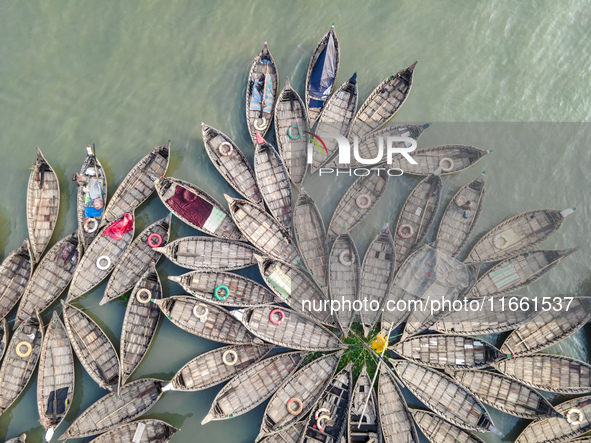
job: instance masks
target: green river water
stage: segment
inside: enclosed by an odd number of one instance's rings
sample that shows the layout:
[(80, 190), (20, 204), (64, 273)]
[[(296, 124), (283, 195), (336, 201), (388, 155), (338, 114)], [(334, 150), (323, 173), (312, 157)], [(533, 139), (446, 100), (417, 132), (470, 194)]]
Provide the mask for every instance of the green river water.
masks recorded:
[[(511, 214), (540, 207), (562, 209), (576, 205), (577, 209), (545, 248), (581, 247), (548, 276), (519, 293), (531, 296), (562, 294), (583, 296), (590, 292), (589, 194), (591, 155), (588, 148), (591, 138), (590, 59), (591, 1), (453, 1), (287, 2), (241, 1), (215, 2), (180, 0), (74, 2), (0, 1), (0, 255), (2, 259), (26, 238), (25, 192), (35, 146), (39, 146), (58, 174), (62, 192), (59, 218), (52, 244), (76, 229), (75, 185), (70, 179), (85, 157), (85, 145), (96, 142), (97, 154), (107, 171), (110, 195), (131, 167), (153, 147), (172, 139), (172, 157), (167, 174), (193, 182), (222, 202), (224, 193), (235, 195), (210, 163), (201, 141), (200, 119), (230, 135), (251, 159), (253, 153), (244, 119), (244, 94), (249, 66), (266, 38), (277, 64), (282, 85), (286, 76), (302, 96), (307, 62), (316, 44), (334, 21), (341, 46), (340, 84), (358, 70), (360, 104), (381, 79), (419, 60), (410, 97), (396, 118), (397, 122), (433, 122), (420, 140), (419, 147), (458, 142), (495, 150), (472, 169), (445, 179), (442, 209), (456, 190), (485, 169), (489, 173), (487, 201), (477, 231), (478, 236)], [(251, 442), (257, 434), (265, 405), (230, 421), (200, 424), (220, 386), (196, 393), (168, 392), (147, 415), (183, 428), (173, 442)], [(168, 380), (188, 360), (219, 345), (187, 334), (162, 318), (152, 350), (131, 379), (150, 376)], [(353, 233), (361, 255), (384, 221), (394, 223), (403, 202), (418, 178), (392, 178), (385, 199)], [(31, 442), (42, 442), (43, 429), (37, 422), (36, 383), (33, 379), (15, 405), (0, 417), (0, 441), (26, 431)], [(106, 282), (79, 300), (117, 346), (125, 309), (121, 300), (98, 307)], [(307, 177), (305, 187), (320, 206), (326, 223), (351, 178)], [(105, 394), (77, 363), (75, 396), (67, 422)], [(512, 441), (527, 423), (490, 408), (496, 426), (508, 435), (503, 439), (488, 434), (482, 436), (487, 442)], [(588, 361), (588, 332), (585, 328), (550, 350)], [(136, 233), (168, 212), (155, 196), (138, 209)], [(166, 277), (187, 272), (163, 259), (158, 267), (166, 295), (181, 294), (182, 289)], [(193, 230), (174, 219), (172, 238), (194, 234)], [(259, 279), (254, 268), (240, 273)], [(43, 316), (47, 322), (58, 301)], [(56, 431), (56, 438), (66, 429), (66, 422)]]

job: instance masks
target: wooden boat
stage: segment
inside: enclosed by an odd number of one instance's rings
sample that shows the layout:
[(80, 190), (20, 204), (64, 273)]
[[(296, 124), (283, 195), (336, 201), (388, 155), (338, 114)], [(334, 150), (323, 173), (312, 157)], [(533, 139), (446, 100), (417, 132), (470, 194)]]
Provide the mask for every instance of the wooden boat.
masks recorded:
[(266, 305), (245, 309), (234, 310), (230, 313), (237, 319), (255, 336), (269, 343), (284, 347), (298, 350), (319, 351), (330, 351), (339, 349), (343, 347), (339, 339), (329, 330), (316, 321), (293, 310), (273, 305)]
[(503, 302), (502, 296), (494, 296), (491, 298), (487, 299), (483, 311), (475, 312), (469, 310), (461, 310), (452, 312), (438, 320), (431, 328), (436, 331), (460, 335), (470, 335), (474, 336), (481, 335), (495, 334), (508, 331), (517, 328), (531, 320), (537, 313), (532, 303), (529, 303), (525, 311), (508, 309), (506, 298)]
[(407, 404), (397, 383), (390, 371), (384, 363), (380, 367), (380, 375), (378, 383), (378, 406), (379, 416), (384, 442), (391, 443), (402, 441), (410, 443), (419, 443), (419, 438)]
[(305, 101), (306, 107), (310, 120), (310, 126), (312, 126), (318, 118), (327, 101), (333, 92), (340, 65), (340, 51), (339, 44), (333, 24), (330, 30), (320, 41), (316, 47), (309, 62), (306, 75), (305, 90)]
[(5, 351), (6, 351), (6, 347), (8, 342), (9, 334), (8, 326), (7, 322), (5, 318), (3, 318), (0, 322), (0, 361), (1, 361)]
[[(171, 380), (172, 390), (185, 391), (197, 391), (209, 388), (232, 378), (242, 371), (249, 367), (263, 358), (273, 347), (272, 345), (258, 346), (260, 345), (231, 345), (215, 349), (200, 355), (190, 361), (181, 368)], [(237, 360), (233, 360), (227, 356), (232, 356)], [(226, 360), (229, 364), (225, 363)]]
[(58, 216), (60, 200), (60, 192), (59, 181), (53, 169), (45, 159), (40, 149), (37, 146), (36, 151), (37, 158), (31, 169), (28, 183), (26, 205), (27, 221), (32, 257), (35, 263), (40, 260), (53, 234)]
[(521, 382), (535, 389), (540, 389), (545, 391), (563, 394), (578, 394), (591, 392), (591, 365), (572, 358), (550, 354), (535, 353), (537, 354), (521, 356), (499, 361), (492, 366), (508, 377)]
[(541, 351), (570, 336), (591, 320), (591, 307), (589, 301), (583, 298), (574, 298), (566, 311), (550, 309), (549, 311), (540, 310), (536, 316), (528, 322), (513, 331), (504, 342), (501, 348), (502, 352), (514, 356), (530, 354)]
[(151, 152), (140, 160), (125, 177), (111, 198), (103, 214), (102, 225), (109, 223), (120, 218), (126, 213), (133, 213), (137, 207), (143, 203), (155, 191), (155, 180), (166, 173), (169, 164), (171, 143), (170, 140), (164, 145), (153, 148)]
[(236, 417), (250, 411), (270, 397), (280, 386), (284, 380), (291, 376), (298, 368), (307, 354), (306, 352), (290, 352), (272, 356), (251, 365), (241, 372), (225, 385), (216, 396), (208, 413), (201, 423), (203, 425), (214, 420), (223, 420)]
[[(558, 405), (554, 408), (563, 417), (556, 417), (548, 418), (532, 422), (525, 428), (515, 441), (517, 443), (533, 443), (574, 441), (581, 443), (585, 440), (570, 440), (574, 438), (581, 436), (591, 430), (591, 402), (591, 396), (587, 396), (571, 399)], [(573, 424), (569, 423), (564, 417), (568, 415)]]
[(256, 260), (254, 256), (258, 251), (253, 247), (245, 243), (228, 240), (212, 238), (203, 236), (194, 236), (190, 237), (184, 237), (171, 242), (164, 247), (154, 248), (156, 252), (162, 253), (171, 261), (175, 264), (186, 269), (199, 270), (215, 270), (224, 271), (235, 270), (249, 267), (256, 264)]
[(79, 309), (62, 301), (63, 315), (65, 327), (73, 349), (83, 367), (91, 377), (101, 388), (111, 390), (117, 386), (119, 382), (120, 364), (118, 356), (112, 343), (96, 322)]
[(124, 253), (119, 262), (115, 267), (110, 277), (99, 305), (102, 305), (116, 298), (133, 289), (135, 285), (146, 271), (149, 269), (152, 262), (156, 263), (160, 260), (162, 253), (155, 248), (165, 248), (170, 238), (171, 214), (168, 216), (150, 225), (139, 234)]
[[(441, 218), (437, 232), (435, 236), (438, 240), (438, 249), (442, 252), (450, 256), (455, 258), (462, 252), (476, 227), (481, 214), (485, 198), (486, 190), (485, 186), (486, 182), (486, 174), (484, 171), (481, 176), (460, 188), (460, 190), (453, 196)], [(461, 209), (462, 205), (468, 205), (470, 209)]]
[(247, 307), (273, 303), (276, 299), (273, 293), (262, 285), (248, 278), (230, 272), (214, 271), (195, 271), (179, 276), (169, 276), (169, 280), (176, 282), (188, 293), (206, 302), (223, 306), (236, 307)]
[(335, 321), (330, 312), (330, 308), (324, 304), (329, 301), (329, 297), (303, 271), (278, 260), (266, 259), (256, 255), (259, 265), (259, 270), (266, 284), (277, 297), (277, 298), (302, 315), (309, 317), (321, 323), (329, 325), (334, 325)]
[(436, 170), (436, 174), (430, 176), (420, 181), (411, 192), (404, 204), (399, 215), (394, 236), (395, 251), (397, 260), (396, 269), (403, 263), (413, 250), (419, 246), (426, 237), (437, 215), (438, 210), (441, 197), (442, 183), (440, 178)]
[(478, 264), (509, 259), (530, 250), (535, 246), (551, 237), (560, 227), (566, 216), (574, 212), (575, 208), (560, 211), (546, 209), (525, 212), (512, 217), (498, 225), (486, 233), (472, 248), (464, 262)]
[(200, 231), (218, 238), (241, 241), (245, 240), (233, 222), (225, 208), (212, 197), (193, 184), (182, 180), (170, 177), (162, 177), (156, 181), (156, 190), (163, 204), (178, 218), (190, 226)]
[[(322, 137), (322, 134), (339, 134), (346, 135), (349, 131), (350, 126), (355, 115), (358, 101), (357, 72), (355, 72), (351, 78), (340, 86), (331, 97), (326, 100), (312, 131)], [(312, 150), (313, 154), (313, 161), (310, 167), (311, 174), (313, 174), (319, 169), (329, 163), (338, 150), (338, 143), (336, 139), (332, 137), (322, 138), (324, 145), (324, 152), (321, 148)]]
[(321, 397), (312, 409), (316, 412), (308, 418), (307, 424), (305, 430), (300, 438), (300, 442), (305, 443), (321, 442), (324, 443), (341, 443), (342, 439), (344, 440), (344, 433), (347, 427), (347, 419), (350, 408), (353, 385), (352, 374), (352, 362), (349, 362), (340, 372), (335, 375), (324, 391)]
[(383, 80), (374, 90), (361, 106), (357, 112), (350, 129), (349, 137), (361, 137), (381, 127), (394, 117), (406, 100), (411, 90), (414, 70), (418, 62), (414, 62), (411, 66), (396, 73)]
[(262, 136), (265, 136), (271, 126), (277, 97), (279, 89), (278, 71), (274, 60), (268, 48), (267, 42), (265, 41), (261, 52), (254, 60), (249, 73), (246, 91), (246, 97), (245, 108), (247, 125), (252, 142), (256, 144), (256, 131), (260, 132)]
[(136, 284), (132, 292), (126, 308), (120, 339), (120, 386), (124, 384), (141, 363), (146, 355), (153, 339), (159, 322), (160, 310), (153, 301), (162, 299), (162, 286), (153, 261), (147, 270)]
[(143, 419), (121, 425), (110, 431), (103, 434), (92, 441), (96, 443), (129, 442), (149, 443), (152, 442), (165, 443), (169, 442), (173, 435), (181, 430), (163, 421), (154, 419)]
[(347, 190), (337, 205), (330, 221), (328, 228), (329, 243), (339, 235), (349, 232), (361, 223), (379, 202), (386, 192), (389, 179), (389, 175), (382, 171), (383, 172), (372, 173), (366, 176), (358, 177)]
[(481, 369), (489, 366), (496, 361), (505, 356), (494, 346), (484, 341), (469, 337), (451, 335), (429, 334), (409, 338), (398, 343), (390, 348), (407, 360), (434, 368), (459, 370), (464, 369)]
[(257, 183), (263, 198), (271, 214), (287, 229), (291, 228), (293, 214), (292, 211), (292, 201), (291, 184), (288, 172), (281, 158), (272, 145), (264, 140), (259, 134), (256, 141), (254, 157), (254, 169)]
[(74, 357), (66, 330), (56, 311), (54, 311), (46, 332), (40, 354), (37, 389), (37, 405), (41, 424), (46, 429), (45, 441), (50, 442), (55, 430), (67, 415), (73, 399), (75, 382)]
[(245, 155), (239, 148), (227, 135), (216, 129), (201, 122), (202, 130), (202, 135), (205, 149), (211, 161), (214, 166), (230, 186), (237, 192), (253, 203), (262, 204), (263, 200), (255, 178), (254, 171)]
[(80, 414), (71, 424), (64, 434), (60, 436), (59, 440), (80, 438), (105, 433), (146, 413), (158, 401), (162, 394), (165, 381), (149, 378), (134, 381), (122, 387), (119, 392), (110, 393), (93, 404)]
[[(368, 307), (375, 300), (380, 306), (385, 300), (388, 295), (389, 289), (394, 275), (395, 265), (395, 254), (394, 245), (388, 224), (386, 224), (381, 231), (374, 239), (369, 246), (364, 257), (361, 269), (359, 292), (359, 300), (368, 300)], [(361, 310), (360, 314), (366, 337), (382, 312), (378, 310)]]
[(23, 433), (18, 437), (10, 439), (5, 441), (5, 443), (26, 443), (26, 439), (27, 437), (25, 433)]
[(560, 417), (548, 400), (536, 391), (522, 383), (499, 374), (487, 371), (460, 370), (450, 374), (457, 381), (483, 402), (508, 414), (522, 418), (534, 420), (549, 417)]
[(445, 420), (432, 412), (415, 409), (410, 409), (412, 415), (417, 425), (430, 442), (435, 443), (449, 443), (453, 442), (472, 443), (485, 443), (483, 440), (471, 432), (465, 430)]
[(491, 268), (488, 272), (481, 276), (473, 287), (470, 292), (470, 296), (477, 298), (498, 294), (505, 294), (513, 292), (534, 282), (541, 278), (557, 265), (564, 258), (578, 250), (578, 248), (572, 248), (563, 250), (540, 250), (524, 253), (504, 261)]
[(275, 134), (279, 152), (287, 169), (291, 179), (294, 184), (299, 187), (303, 181), (307, 170), (307, 146), (308, 142), (305, 135), (309, 130), (309, 119), (305, 104), (295, 90), (292, 88), (288, 79), (286, 79), (286, 83), (279, 96), (274, 112), (274, 122)]
[[(98, 226), (100, 226), (104, 213), (104, 209), (107, 205), (107, 193), (108, 187), (106, 174), (100, 162), (96, 156), (94, 148), (87, 146), (87, 155), (83, 163), (78, 177), (86, 182), (77, 184), (77, 207), (78, 237), (82, 251), (91, 243), (98, 233)], [(77, 181), (76, 176), (72, 180)]]
[(233, 317), (230, 312), (220, 307), (213, 305), (204, 303), (192, 296), (173, 296), (154, 301), (170, 321), (180, 328), (192, 334), (217, 342), (231, 344), (251, 344), (255, 338), (253, 334), (246, 329), (242, 323)]
[[(80, 260), (73, 276), (66, 301), (69, 302), (85, 294), (98, 285), (112, 272), (114, 268), (120, 261), (126, 251), (132, 243), (135, 230), (135, 218), (132, 214), (126, 213), (122, 218), (111, 223), (103, 228), (95, 239), (86, 250), (83, 256)], [(128, 231), (118, 235), (117, 230), (123, 226)]]
[(298, 443), (300, 437), (304, 429), (305, 423), (304, 421), (301, 421), (283, 429), (279, 432), (269, 435), (260, 440), (256, 441), (259, 443)]
[(5, 318), (7, 315), (17, 303), (23, 294), (29, 282), (32, 275), (34, 262), (29, 242), (26, 238), (22, 246), (9, 254), (4, 260), (0, 266), (0, 319)]
[(433, 369), (410, 362), (390, 359), (393, 367), (399, 377), (409, 390), (423, 403), (441, 417), (454, 424), (465, 429), (480, 432), (492, 432), (498, 435), (503, 435), (495, 427), (489, 414), (481, 402), (471, 393), (450, 377)]
[(321, 395), (330, 382), (337, 368), (342, 352), (335, 353), (323, 356), (309, 363), (288, 378), (279, 388), (272, 397), (266, 407), (260, 431), (255, 441), (267, 435), (276, 433), (286, 429), (305, 417)]
[(353, 302), (357, 299), (358, 295), (361, 271), (361, 261), (355, 243), (349, 234), (343, 234), (338, 236), (333, 244), (329, 258), (328, 271), (330, 293), (331, 299), (341, 303), (341, 309), (337, 309), (336, 319), (346, 338), (348, 333), (355, 316), (355, 311), (352, 307)]
[(42, 314), (65, 290), (72, 278), (79, 261), (78, 245), (79, 245), (78, 233), (74, 232), (54, 245), (43, 258), (34, 272), (19, 304), (14, 325), (14, 329), (34, 314), (35, 310)]
[(8, 345), (5, 356), (0, 367), (0, 385), (2, 388), (0, 391), (0, 416), (12, 405), (24, 390), (34, 372), (41, 350), (43, 339), (43, 324), (38, 312), (33, 315), (16, 330)]
[(352, 392), (352, 399), (350, 408), (348, 412), (348, 422), (347, 443), (362, 443), (370, 441), (373, 437), (375, 443), (382, 443), (383, 441), (381, 426), (378, 410), (378, 401), (365, 365), (364, 365), (358, 378), (355, 386)]
[(240, 230), (250, 243), (265, 254), (271, 257), (293, 264), (298, 264), (300, 260), (298, 252), (289, 235), (286, 229), (262, 208), (245, 200), (234, 199), (225, 194), (225, 197), (228, 202), (231, 214), (234, 221)]

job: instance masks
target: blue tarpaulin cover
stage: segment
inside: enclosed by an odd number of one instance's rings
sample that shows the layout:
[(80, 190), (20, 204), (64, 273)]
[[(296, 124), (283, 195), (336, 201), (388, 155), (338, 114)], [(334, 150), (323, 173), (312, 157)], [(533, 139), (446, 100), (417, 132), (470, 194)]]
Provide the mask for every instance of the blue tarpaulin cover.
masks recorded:
[(331, 92), (334, 83), (336, 79), (336, 54), (334, 41), (332, 32), (331, 31), (326, 45), (316, 61), (310, 76), (309, 89), (309, 107), (316, 108), (322, 107), (324, 102)]

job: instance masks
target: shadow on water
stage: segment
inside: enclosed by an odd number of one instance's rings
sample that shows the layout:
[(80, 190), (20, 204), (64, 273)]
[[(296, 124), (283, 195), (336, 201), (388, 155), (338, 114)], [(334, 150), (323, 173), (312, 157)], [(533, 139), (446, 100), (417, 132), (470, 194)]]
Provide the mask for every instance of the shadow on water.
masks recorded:
[(10, 237), (11, 232), (10, 223), (10, 218), (5, 215), (5, 213), (8, 210), (4, 207), (0, 207), (0, 251), (3, 251), (2, 260), (9, 254), (5, 250), (8, 244), (8, 241)]

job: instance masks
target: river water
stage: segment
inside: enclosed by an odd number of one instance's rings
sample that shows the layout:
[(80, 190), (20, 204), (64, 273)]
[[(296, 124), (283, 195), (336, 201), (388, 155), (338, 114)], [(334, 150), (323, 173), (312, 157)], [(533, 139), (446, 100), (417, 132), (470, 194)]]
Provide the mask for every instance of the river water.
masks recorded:
[[(153, 147), (172, 139), (172, 160), (167, 174), (193, 182), (223, 202), (223, 193), (234, 195), (210, 163), (202, 146), (200, 119), (230, 135), (251, 159), (253, 153), (244, 119), (244, 94), (248, 68), (266, 38), (275, 58), (283, 85), (285, 76), (302, 95), (306, 67), (313, 48), (334, 21), (341, 46), (340, 84), (357, 70), (361, 103), (382, 78), (419, 60), (412, 93), (395, 121), (434, 123), (422, 136), (419, 147), (458, 142), (495, 150), (472, 169), (444, 180), (443, 207), (458, 188), (486, 169), (489, 175), (487, 197), (477, 236), (512, 214), (535, 208), (579, 208), (544, 246), (550, 248), (581, 247), (551, 274), (520, 293), (532, 296), (563, 294), (580, 296), (589, 294), (590, 239), (588, 225), (591, 199), (588, 195), (591, 129), (591, 112), (588, 31), (591, 26), (591, 2), (416, 1), (336, 2), (199, 2), (185, 0), (110, 2), (0, 2), (0, 178), (0, 257), (4, 257), (26, 238), (25, 191), (35, 146), (39, 146), (60, 177), (61, 191), (60, 215), (52, 243), (76, 229), (75, 184), (69, 180), (84, 159), (86, 144), (96, 143), (98, 156), (107, 171), (111, 194), (130, 168)], [(196, 393), (166, 393), (147, 416), (163, 419), (183, 430), (172, 440), (178, 443), (200, 441), (251, 442), (257, 434), (264, 406), (227, 422), (200, 424), (220, 386)], [(185, 333), (163, 318), (150, 353), (131, 379), (150, 376), (168, 379), (189, 359), (219, 345)], [(391, 180), (386, 198), (353, 233), (361, 254), (384, 222), (394, 223), (401, 205), (418, 179), (405, 176)], [(42, 441), (43, 431), (37, 420), (34, 379), (15, 405), (0, 417), (0, 440), (26, 432), (32, 442)], [(125, 309), (119, 300), (98, 308), (104, 283), (79, 301), (117, 345)], [(321, 208), (326, 223), (351, 178), (307, 177), (305, 187)], [(77, 364), (76, 393), (67, 422), (105, 394)], [(586, 328), (550, 350), (588, 361)], [(154, 196), (137, 211), (137, 232), (168, 212)], [(494, 421), (511, 442), (527, 423), (491, 409)], [(181, 288), (168, 282), (167, 276), (186, 272), (163, 259), (158, 267), (166, 294), (181, 294)], [(172, 230), (173, 238), (194, 234), (193, 230), (175, 219)], [(259, 279), (256, 270), (250, 269), (240, 273)], [(502, 441), (488, 433), (482, 437), (489, 442)], [(43, 316), (47, 322), (57, 302)], [(68, 425), (62, 424), (55, 435), (60, 435)]]

